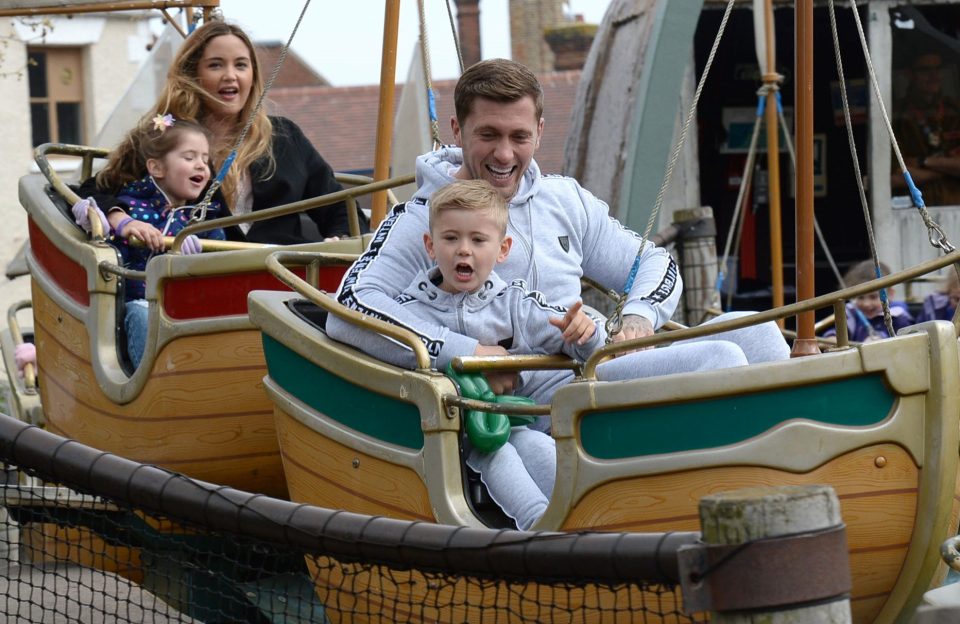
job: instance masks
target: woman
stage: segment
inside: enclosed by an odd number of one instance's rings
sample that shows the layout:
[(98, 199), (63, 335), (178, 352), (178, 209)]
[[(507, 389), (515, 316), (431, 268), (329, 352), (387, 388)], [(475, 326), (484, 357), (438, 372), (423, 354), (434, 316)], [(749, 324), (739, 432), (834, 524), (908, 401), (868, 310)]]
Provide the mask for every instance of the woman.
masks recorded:
[[(212, 132), (211, 158), (215, 168), (224, 163), (263, 91), (263, 79), (252, 43), (240, 27), (220, 21), (211, 21), (197, 29), (184, 41), (169, 70), (166, 84), (154, 108), (145, 115), (146, 120), (171, 114), (175, 119), (194, 120)], [(234, 216), (314, 197), (341, 190), (331, 169), (294, 122), (282, 117), (269, 117), (262, 108), (254, 118), (221, 187), (222, 202)], [(319, 237), (303, 230), (300, 215), (293, 214), (226, 230), (228, 239), (277, 244), (293, 244), (338, 237), (349, 233), (345, 203), (339, 203), (306, 212), (319, 231)], [(111, 227), (123, 219), (126, 206), (115, 197), (123, 182), (103, 173), (84, 183), (79, 192), (83, 196), (93, 196), (100, 207), (110, 207), (107, 217)], [(126, 142), (116, 148), (118, 159), (140, 159), (136, 147)], [(145, 244), (154, 249), (162, 248), (162, 237), (158, 231), (145, 233)]]

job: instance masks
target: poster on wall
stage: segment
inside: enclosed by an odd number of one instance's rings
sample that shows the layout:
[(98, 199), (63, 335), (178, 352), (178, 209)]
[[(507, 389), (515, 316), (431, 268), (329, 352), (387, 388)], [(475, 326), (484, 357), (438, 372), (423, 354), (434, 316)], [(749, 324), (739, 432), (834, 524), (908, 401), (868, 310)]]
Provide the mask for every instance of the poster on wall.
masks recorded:
[(814, 134), (813, 139), (813, 168), (814, 198), (820, 198), (825, 197), (827, 193), (827, 177), (826, 173), (827, 163), (827, 139), (825, 134)]
[[(720, 147), (720, 153), (730, 154), (735, 153), (748, 153), (757, 116), (757, 107), (723, 107), (720, 119), (724, 129), (725, 140)], [(756, 147), (757, 153), (766, 153), (766, 135), (765, 124), (761, 123)], [(793, 107), (784, 107), (783, 111), (787, 127), (793, 129)], [(786, 152), (787, 143), (783, 128), (781, 126), (780, 131), (779, 151)]]

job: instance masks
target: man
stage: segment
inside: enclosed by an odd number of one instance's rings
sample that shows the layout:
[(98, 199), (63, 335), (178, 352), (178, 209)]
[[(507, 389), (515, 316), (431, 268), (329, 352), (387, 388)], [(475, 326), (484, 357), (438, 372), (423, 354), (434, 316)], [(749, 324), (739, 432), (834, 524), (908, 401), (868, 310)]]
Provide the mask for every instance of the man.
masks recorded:
[[(423, 340), (436, 368), (442, 370), (455, 357), (463, 355), (507, 355), (510, 345), (482, 345), (475, 339), (411, 316), (396, 300), (401, 288), (432, 265), (420, 242), (428, 228), (427, 198), (436, 190), (458, 179), (484, 179), (496, 188), (509, 204), (509, 235), (514, 239), (513, 251), (497, 271), (507, 282), (519, 278), (557, 304), (571, 307), (580, 299), (582, 275), (619, 292), (624, 288), (638, 251), (642, 258), (624, 309), (623, 330), (613, 338), (619, 341), (650, 335), (671, 317), (679, 301), (682, 287), (679, 271), (669, 254), (648, 241), (640, 251), (641, 237), (610, 217), (607, 205), (566, 176), (542, 175), (533, 157), (543, 131), (543, 96), (538, 80), (526, 67), (505, 59), (482, 61), (466, 70), (454, 90), (456, 116), (451, 123), (457, 147), (447, 147), (417, 158), (418, 191), (410, 201), (396, 206), (378, 230), (368, 251), (352, 266), (341, 285), (337, 300), (346, 306), (408, 328)], [(330, 336), (374, 354), (393, 349), (399, 353), (407, 349), (331, 317), (326, 325)], [(541, 402), (549, 400), (556, 388), (572, 378), (568, 371), (549, 371), (522, 375), (523, 394)], [(750, 362), (787, 357), (790, 351), (781, 337), (770, 351), (760, 343), (769, 341), (766, 335), (755, 341), (755, 332), (740, 330), (747, 337), (746, 346), (729, 333), (722, 338), (739, 343)], [(514, 388), (515, 375), (487, 375), (494, 391), (500, 395)], [(701, 360), (678, 357), (676, 372), (702, 369)]]
[[(909, 85), (905, 97), (898, 103), (895, 121), (895, 135), (912, 178), (923, 194), (925, 204), (931, 206), (960, 205), (960, 111), (955, 100), (943, 94), (943, 60), (938, 52), (924, 52), (915, 56), (911, 64)], [(891, 185), (894, 191), (906, 191), (906, 183), (894, 158)]]

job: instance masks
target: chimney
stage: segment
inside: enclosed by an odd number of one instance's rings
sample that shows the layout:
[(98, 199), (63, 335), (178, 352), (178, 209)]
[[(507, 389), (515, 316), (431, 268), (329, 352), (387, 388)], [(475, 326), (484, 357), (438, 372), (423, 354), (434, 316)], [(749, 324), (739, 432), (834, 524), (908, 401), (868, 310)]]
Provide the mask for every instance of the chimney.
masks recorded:
[(566, 19), (563, 10), (564, 0), (509, 0), (511, 44), (512, 59), (523, 64), (536, 74), (552, 71), (554, 63), (553, 54), (544, 37), (544, 33), (548, 29), (564, 23)]
[(584, 65), (598, 28), (597, 24), (591, 24), (574, 22), (568, 24), (548, 29), (544, 32), (544, 38), (549, 45), (554, 55), (554, 70), (558, 71), (582, 69)]
[(479, 17), (479, 0), (456, 0), (457, 9), (458, 31), (464, 67), (469, 67), (481, 60), (480, 28)]

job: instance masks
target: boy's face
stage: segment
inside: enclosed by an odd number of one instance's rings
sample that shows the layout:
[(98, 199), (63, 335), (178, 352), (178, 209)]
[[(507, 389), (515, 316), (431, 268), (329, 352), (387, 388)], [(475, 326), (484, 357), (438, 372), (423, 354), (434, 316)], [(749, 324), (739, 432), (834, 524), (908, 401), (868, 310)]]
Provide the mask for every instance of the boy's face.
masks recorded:
[(452, 209), (441, 212), (431, 225), (431, 232), (424, 234), (424, 243), (429, 256), (436, 261), (443, 278), (441, 288), (450, 293), (473, 292), (482, 286), (497, 263), (502, 261), (507, 257), (512, 242), (510, 238), (503, 236), (491, 212), (483, 210)]
[[(855, 299), (854, 303), (867, 318), (873, 318), (882, 314), (882, 304), (879, 291), (875, 291), (858, 297)], [(893, 292), (892, 288), (887, 288), (887, 293), (888, 301), (893, 299)]]

